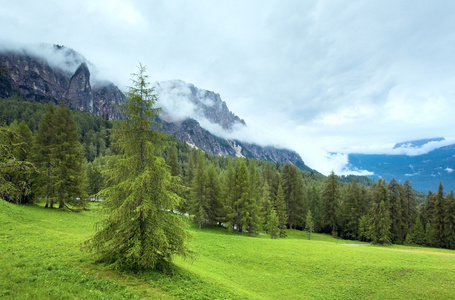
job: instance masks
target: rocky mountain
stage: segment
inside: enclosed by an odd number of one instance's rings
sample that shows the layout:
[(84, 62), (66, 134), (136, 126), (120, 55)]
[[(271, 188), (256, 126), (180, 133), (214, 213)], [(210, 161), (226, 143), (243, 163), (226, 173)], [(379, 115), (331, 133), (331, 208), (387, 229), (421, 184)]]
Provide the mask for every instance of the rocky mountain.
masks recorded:
[[(124, 101), (125, 97), (121, 91), (113, 84), (109, 82), (98, 83), (92, 86), (90, 70), (88, 66), (90, 63), (82, 56), (73, 50), (58, 45), (45, 48), (56, 60), (47, 60), (42, 50), (43, 55), (39, 54), (39, 50), (27, 50), (23, 49), (0, 52), (0, 97), (4, 98), (17, 94), (21, 95), (32, 101), (49, 102), (57, 102), (61, 99), (65, 99), (66, 104), (73, 109), (88, 112), (111, 119), (121, 118), (121, 114), (116, 106)], [(79, 64), (73, 72), (75, 64)]]
[[(159, 98), (166, 116), (162, 118), (172, 120), (177, 120), (180, 118), (185, 118), (192, 117), (197, 119), (202, 117), (215, 124), (219, 125), (225, 130), (231, 131), (237, 126), (246, 126), (245, 121), (237, 116), (229, 110), (225, 102), (221, 100), (220, 95), (211, 91), (197, 88), (192, 84), (188, 84), (181, 80), (173, 80), (156, 83), (156, 91), (159, 95)], [(176, 114), (172, 112), (177, 108), (181, 111)], [(187, 109), (182, 112), (182, 104)]]
[[(349, 154), (348, 158), (350, 170), (366, 170), (373, 173), (367, 177), (374, 179), (381, 177), (388, 181), (393, 178), (403, 183), (408, 179), (415, 189), (422, 192), (436, 191), (440, 181), (445, 187), (445, 191), (448, 192), (452, 189), (455, 189), (455, 144), (437, 148), (425, 154), (409, 156), (411, 155)], [(421, 140), (396, 144), (399, 145), (408, 147), (420, 148), (430, 142), (441, 141), (445, 139), (438, 137), (437, 139)]]
[(290, 161), (300, 169), (310, 172), (317, 172), (305, 165), (299, 154), (294, 151), (286, 149), (279, 149), (271, 146), (265, 147), (254, 144), (239, 141), (234, 139), (230, 140), (225, 139), (215, 136), (205, 129), (194, 119), (189, 118), (179, 122), (170, 122), (160, 119), (161, 129), (167, 133), (172, 134), (178, 139), (186, 142), (190, 145), (201, 149), (206, 152), (218, 155), (243, 157), (260, 159), (275, 163), (284, 164)]
[[(17, 94), (22, 96), (31, 101), (49, 102), (57, 103), (60, 99), (65, 99), (66, 104), (73, 109), (88, 112), (111, 119), (122, 119), (123, 117), (117, 106), (125, 101), (125, 95), (111, 82), (99, 82), (91, 78), (91, 71), (95, 67), (80, 54), (73, 50), (62, 46), (53, 46), (42, 46), (38, 49), (27, 49), (13, 50), (0, 52), (0, 98), (5, 98)], [(214, 127), (219, 131), (233, 133), (236, 129), (247, 126), (245, 122), (229, 110), (226, 104), (217, 93), (201, 89), (179, 80), (161, 82), (156, 84), (156, 91), (159, 95), (159, 105), (164, 109), (159, 117), (161, 130), (174, 135), (179, 139), (212, 154), (256, 158), (282, 164), (290, 161), (302, 170), (313, 171), (305, 165), (300, 156), (294, 151), (269, 147), (263, 147), (253, 144), (232, 139), (224, 139), (211, 132)]]

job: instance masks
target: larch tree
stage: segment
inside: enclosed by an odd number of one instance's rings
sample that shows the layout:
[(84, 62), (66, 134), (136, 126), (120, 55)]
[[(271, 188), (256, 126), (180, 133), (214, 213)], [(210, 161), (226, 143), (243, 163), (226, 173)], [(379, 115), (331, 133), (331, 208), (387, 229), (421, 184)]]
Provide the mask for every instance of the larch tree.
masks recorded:
[(97, 256), (98, 260), (106, 262), (118, 269), (157, 269), (166, 270), (171, 267), (174, 255), (186, 256), (190, 254), (185, 242), (189, 236), (185, 229), (185, 222), (180, 215), (171, 211), (182, 201), (172, 190), (177, 181), (171, 176), (170, 169), (161, 156), (163, 145), (162, 138), (163, 134), (152, 129), (154, 118), (160, 110), (154, 107), (158, 97), (154, 94), (154, 89), (149, 87), (145, 67), (139, 64), (137, 73), (132, 75), (132, 85), (126, 94), (127, 98), (122, 110), (127, 118), (114, 128), (113, 138), (117, 152), (107, 158), (104, 174), (106, 178), (106, 188), (99, 192), (104, 218), (98, 225), (98, 230), (93, 237), (85, 243), (86, 249), (93, 252)]
[(55, 109), (52, 104), (48, 106), (39, 124), (39, 127), (35, 137), (34, 149), (35, 161), (39, 171), (36, 182), (39, 195), (45, 197), (46, 201), (46, 207), (52, 208), (55, 202), (59, 202), (59, 208), (67, 208), (69, 204), (80, 207), (84, 206), (83, 198), (86, 198), (86, 175), (83, 168), (83, 159), (82, 150), (75, 121), (71, 112), (64, 102), (60, 101), (59, 106)]
[(59, 208), (63, 208), (70, 204), (74, 206), (81, 207), (85, 207), (85, 198), (87, 198), (86, 187), (86, 175), (83, 168), (83, 160), (82, 147), (80, 143), (76, 124), (69, 108), (61, 100), (55, 114), (56, 127), (55, 130), (55, 147), (52, 156), (54, 164), (53, 168), (54, 182), (54, 193), (59, 204)]

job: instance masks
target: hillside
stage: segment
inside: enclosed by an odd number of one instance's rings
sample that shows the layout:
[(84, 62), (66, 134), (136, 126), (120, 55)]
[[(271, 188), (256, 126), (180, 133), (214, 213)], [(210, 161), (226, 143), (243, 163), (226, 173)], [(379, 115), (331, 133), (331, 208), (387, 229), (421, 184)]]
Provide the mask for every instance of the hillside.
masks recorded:
[(452, 287), (454, 280), (455, 252), (448, 250), (399, 246), (381, 247), (335, 239), (327, 235), (314, 234), (309, 241), (305, 232), (289, 230), (287, 239), (273, 240), (266, 236), (250, 237), (228, 234), (226, 230), (220, 228), (199, 230), (192, 227), (188, 229), (193, 236), (189, 246), (197, 253), (196, 259), (188, 261), (176, 260), (177, 267), (172, 275), (155, 272), (119, 273), (95, 263), (86, 253), (79, 250), (79, 245), (92, 234), (96, 219), (97, 204), (91, 204), (92, 210), (78, 213), (46, 209), (39, 206), (18, 206), (0, 200), (0, 296), (4, 299), (107, 299), (319, 299), (418, 299), (449, 299), (455, 297), (455, 293)]

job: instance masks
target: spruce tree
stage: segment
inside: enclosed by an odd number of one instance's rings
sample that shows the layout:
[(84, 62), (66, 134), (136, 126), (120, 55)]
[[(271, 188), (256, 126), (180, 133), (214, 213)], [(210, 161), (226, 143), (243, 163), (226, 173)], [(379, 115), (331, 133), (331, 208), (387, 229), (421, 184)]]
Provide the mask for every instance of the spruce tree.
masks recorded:
[(314, 224), (312, 215), (310, 210), (308, 210), (305, 221), (305, 229), (308, 233), (308, 238), (310, 241), (311, 237), (311, 233), (315, 232), (314, 231)]
[(373, 244), (391, 244), (391, 231), (390, 233), (391, 224), (388, 195), (384, 180), (379, 179), (377, 183), (373, 188), (373, 201), (370, 212), (369, 219), (369, 232), (368, 234)]
[(267, 231), (270, 235), (272, 239), (275, 239), (279, 237), (280, 233), (279, 225), (279, 221), (275, 210), (276, 209), (272, 208), (266, 217), (266, 229)]
[(446, 241), (446, 247), (450, 249), (455, 249), (455, 199), (453, 190), (451, 190), (451, 192), (446, 195), (445, 206), (444, 226)]
[(405, 241), (406, 245), (424, 245), (425, 243), (425, 231), (420, 219), (420, 215), (417, 215), (415, 222), (413, 226), (407, 236)]
[(391, 236), (392, 242), (397, 243), (403, 243), (405, 234), (405, 227), (407, 224), (407, 220), (404, 220), (403, 210), (406, 211), (407, 207), (404, 208), (402, 207), (404, 195), (402, 187), (393, 177), (388, 186), (389, 199), (390, 203), (391, 227)]
[(206, 205), (207, 215), (207, 219), (209, 226), (214, 225), (223, 221), (222, 217), (223, 211), (223, 207), (221, 199), (221, 186), (219, 181), (219, 177), (214, 163), (211, 163), (206, 170), (206, 179), (205, 183), (204, 190)]
[(279, 235), (282, 238), (286, 237), (286, 224), (288, 219), (286, 211), (286, 204), (284, 198), (284, 193), (281, 184), (279, 184), (277, 193), (275, 201), (275, 208), (278, 219)]
[(83, 167), (83, 158), (81, 145), (79, 139), (77, 127), (70, 109), (61, 101), (55, 113), (55, 119), (56, 123), (55, 132), (55, 151), (51, 154), (54, 164), (53, 168), (54, 184), (54, 194), (59, 204), (59, 208), (63, 208), (70, 204), (74, 206), (85, 207), (86, 191), (86, 179)]
[(44, 113), (38, 125), (38, 129), (36, 133), (33, 146), (34, 162), (39, 172), (34, 179), (34, 184), (37, 188), (38, 194), (46, 199), (45, 208), (53, 208), (55, 195), (54, 194), (55, 183), (54, 168), (55, 164), (54, 157), (56, 141), (56, 122), (54, 118), (55, 112), (54, 105), (48, 104)]
[(446, 207), (444, 194), (443, 191), (443, 186), (441, 181), (438, 188), (438, 192), (434, 196), (434, 202), (431, 224), (434, 230), (434, 234), (435, 242), (434, 246), (439, 247), (444, 247), (446, 243), (445, 228), (444, 230), (445, 220), (445, 211)]
[(35, 183), (38, 188), (39, 195), (45, 197), (46, 201), (46, 207), (53, 208), (54, 203), (58, 200), (59, 208), (68, 207), (68, 203), (74, 206), (82, 207), (85, 205), (86, 191), (86, 179), (83, 167), (83, 159), (81, 146), (79, 139), (77, 127), (71, 112), (64, 102), (60, 101), (59, 106), (55, 109), (52, 105), (48, 105), (39, 125), (34, 144), (34, 160), (38, 168), (39, 172)]
[(207, 211), (207, 205), (205, 189), (206, 176), (205, 167), (205, 160), (202, 151), (198, 150), (195, 164), (193, 174), (193, 178), (191, 183), (190, 202), (190, 212), (194, 217), (194, 221), (198, 224), (199, 230), (206, 221), (208, 216)]
[(337, 177), (333, 171), (327, 178), (322, 191), (322, 201), (323, 207), (322, 206), (323, 215), (323, 221), (327, 231), (331, 232), (333, 236), (337, 236), (337, 214), (339, 209), (340, 195), (340, 189), (338, 179), (338, 175)]
[(290, 163), (284, 165), (282, 173), (282, 185), (286, 204), (288, 219), (287, 223), (291, 229), (295, 228), (298, 226), (304, 227), (304, 216), (307, 209), (307, 205), (306, 192), (303, 181), (299, 172), (296, 166)]
[(178, 162), (178, 158), (177, 151), (176, 147), (173, 145), (169, 147), (167, 159), (167, 164), (170, 166), (171, 170), (171, 175), (174, 176), (180, 176), (181, 172), (180, 170), (180, 166)]
[(19, 135), (13, 126), (9, 128), (7, 127), (0, 127), (0, 198), (13, 203), (27, 203), (29, 199), (28, 197), (31, 191), (30, 184), (30, 175), (34, 169), (32, 164), (25, 160), (21, 160), (21, 155), (23, 144)]
[(87, 249), (93, 252), (99, 260), (106, 262), (119, 269), (167, 269), (171, 266), (173, 255), (185, 256), (190, 254), (185, 242), (189, 235), (184, 229), (185, 223), (181, 216), (171, 211), (182, 201), (171, 189), (176, 183), (175, 178), (171, 176), (169, 169), (161, 155), (163, 146), (162, 133), (152, 130), (153, 121), (159, 110), (153, 107), (157, 100), (153, 88), (149, 88), (145, 67), (140, 64), (137, 73), (132, 75), (132, 84), (127, 93), (127, 99), (123, 107), (123, 111), (127, 119), (114, 128), (114, 142), (117, 153), (108, 157), (104, 174), (106, 178), (106, 187), (99, 194), (103, 201), (101, 202), (104, 219), (99, 223), (97, 232), (86, 244)]

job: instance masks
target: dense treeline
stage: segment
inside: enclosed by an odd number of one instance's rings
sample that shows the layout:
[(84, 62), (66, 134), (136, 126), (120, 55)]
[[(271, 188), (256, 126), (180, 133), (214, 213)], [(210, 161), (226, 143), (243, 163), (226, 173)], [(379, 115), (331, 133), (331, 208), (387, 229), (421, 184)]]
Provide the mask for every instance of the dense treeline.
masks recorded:
[[(453, 192), (445, 194), (441, 183), (437, 193), (429, 192), (424, 202), (408, 180), (402, 184), (393, 179), (387, 183), (382, 179), (374, 182), (365, 177), (347, 176), (338, 177), (333, 173), (327, 177), (318, 174), (301, 171), (291, 164), (280, 165), (258, 160), (210, 155), (166, 135), (163, 155), (172, 176), (180, 179), (173, 191), (185, 200), (178, 205), (178, 212), (192, 215), (197, 226), (225, 226), (228, 230), (253, 235), (265, 232), (273, 238), (285, 237), (287, 228), (329, 233), (336, 237), (386, 244), (391, 243), (425, 245), (455, 249), (455, 202)], [(112, 122), (86, 113), (72, 112), (62, 104), (58, 106), (27, 102), (14, 97), (0, 101), (1, 143), (1, 197), (9, 201), (19, 203), (29, 203), (37, 199), (44, 199), (51, 208), (56, 203), (63, 208), (81, 206), (81, 199), (94, 198), (105, 185), (105, 173), (107, 157), (118, 150), (111, 147), (110, 130), (113, 126)], [(71, 177), (72, 182), (66, 181), (65, 175)]]

